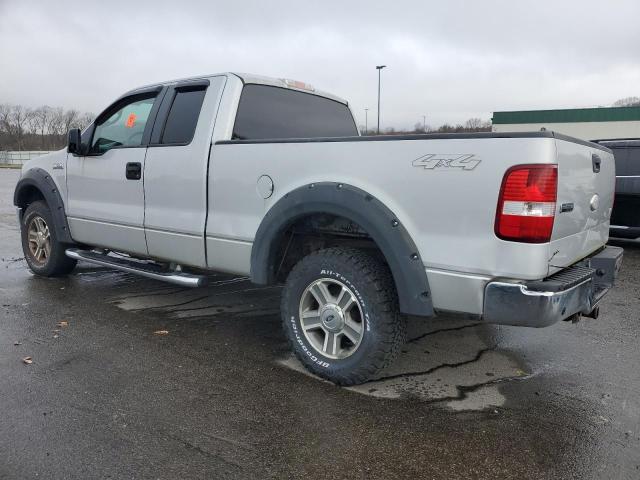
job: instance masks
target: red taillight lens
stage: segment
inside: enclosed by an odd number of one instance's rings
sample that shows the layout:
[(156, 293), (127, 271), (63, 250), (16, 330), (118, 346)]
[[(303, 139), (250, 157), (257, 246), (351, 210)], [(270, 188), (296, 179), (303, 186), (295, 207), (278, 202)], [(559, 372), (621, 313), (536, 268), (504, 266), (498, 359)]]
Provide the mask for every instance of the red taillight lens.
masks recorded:
[(495, 232), (498, 237), (505, 240), (533, 243), (544, 243), (550, 240), (554, 222), (557, 196), (557, 165), (521, 165), (509, 169), (505, 174), (502, 184), (496, 213)]

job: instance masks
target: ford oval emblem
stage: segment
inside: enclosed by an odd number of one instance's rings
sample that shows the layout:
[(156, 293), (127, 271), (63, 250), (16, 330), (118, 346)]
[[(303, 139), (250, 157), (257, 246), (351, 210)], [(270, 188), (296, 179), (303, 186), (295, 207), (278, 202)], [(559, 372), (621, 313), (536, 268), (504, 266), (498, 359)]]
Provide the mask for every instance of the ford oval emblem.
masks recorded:
[(599, 196), (598, 194), (594, 194), (591, 199), (590, 202), (590, 210), (592, 211), (596, 211), (599, 207)]

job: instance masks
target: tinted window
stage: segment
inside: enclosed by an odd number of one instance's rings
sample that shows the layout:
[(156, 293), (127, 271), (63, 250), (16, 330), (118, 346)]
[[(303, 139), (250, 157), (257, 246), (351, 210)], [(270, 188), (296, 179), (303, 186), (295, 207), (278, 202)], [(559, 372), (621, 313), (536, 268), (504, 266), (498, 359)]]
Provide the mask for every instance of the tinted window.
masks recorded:
[(358, 134), (351, 113), (346, 105), (326, 98), (289, 89), (260, 85), (247, 85), (243, 89), (234, 126), (233, 139), (266, 139), (331, 137), (354, 136)]
[(161, 141), (161, 143), (166, 144), (178, 143), (181, 144), (189, 143), (193, 138), (201, 108), (206, 91), (204, 88), (197, 90), (177, 90), (168, 115)]
[(625, 147), (619, 148), (611, 147), (614, 154), (616, 166), (616, 176), (636, 176), (640, 175), (640, 147)]
[(107, 112), (107, 117), (98, 119), (95, 129), (91, 146), (91, 151), (95, 153), (103, 153), (112, 148), (126, 146), (128, 147), (141, 145), (143, 135), (151, 109), (155, 100), (155, 97), (141, 99), (138, 97), (133, 101), (124, 104), (124, 106), (115, 106), (116, 110), (111, 113)]

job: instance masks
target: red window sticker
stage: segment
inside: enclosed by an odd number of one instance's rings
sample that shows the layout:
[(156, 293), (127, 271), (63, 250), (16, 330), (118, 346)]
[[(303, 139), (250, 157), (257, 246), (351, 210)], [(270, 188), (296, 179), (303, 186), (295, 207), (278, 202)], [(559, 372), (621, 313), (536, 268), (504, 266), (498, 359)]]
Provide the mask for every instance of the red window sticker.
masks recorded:
[(137, 117), (135, 113), (130, 113), (125, 123), (126, 128), (133, 128), (135, 124), (136, 120)]

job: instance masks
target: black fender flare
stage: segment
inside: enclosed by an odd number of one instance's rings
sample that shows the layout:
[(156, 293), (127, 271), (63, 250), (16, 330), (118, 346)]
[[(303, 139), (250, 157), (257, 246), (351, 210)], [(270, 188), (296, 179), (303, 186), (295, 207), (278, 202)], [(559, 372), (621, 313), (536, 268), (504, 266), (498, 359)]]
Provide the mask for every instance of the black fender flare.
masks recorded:
[(392, 211), (379, 200), (361, 189), (350, 185), (330, 182), (321, 182), (298, 188), (285, 195), (273, 205), (265, 215), (256, 233), (251, 254), (251, 281), (257, 284), (267, 285), (276, 283), (278, 243), (282, 235), (295, 221), (310, 214), (325, 213), (343, 217), (355, 222), (369, 234), (383, 254), (392, 273), (398, 294), (400, 311), (406, 314), (424, 316), (432, 316), (434, 312), (426, 271), (417, 248), (406, 229)]
[[(20, 179), (17, 184), (14, 193), (14, 204), (16, 207), (23, 208), (26, 201), (25, 196), (31, 188), (37, 189), (43, 196), (53, 216), (56, 235), (60, 242), (70, 244), (74, 243), (71, 237), (68, 223), (65, 212), (63, 201), (58, 188), (48, 172), (40, 168), (32, 168), (25, 173)], [(22, 219), (23, 212), (20, 212), (20, 219)]]

